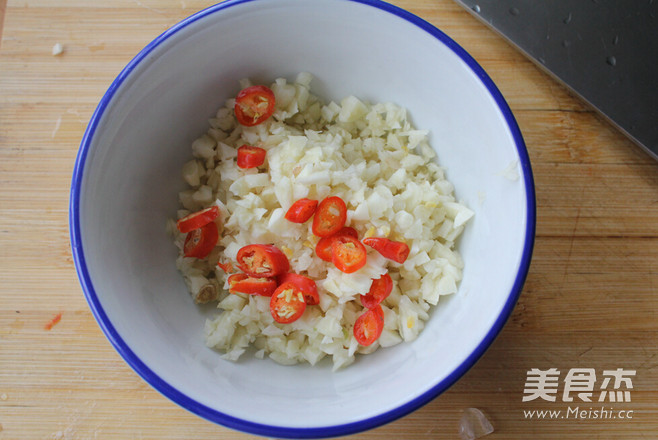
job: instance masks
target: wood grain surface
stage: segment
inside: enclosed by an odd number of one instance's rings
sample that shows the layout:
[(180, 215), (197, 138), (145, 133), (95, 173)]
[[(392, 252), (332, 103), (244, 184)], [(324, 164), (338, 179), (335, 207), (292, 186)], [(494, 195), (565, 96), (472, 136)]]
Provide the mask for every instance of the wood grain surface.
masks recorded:
[[(536, 246), (524, 291), (506, 327), (480, 361), (448, 391), (414, 413), (382, 427), (349, 437), (355, 439), (458, 439), (458, 421), (465, 407), (479, 407), (490, 419), (496, 431), (486, 439), (658, 439), (658, 163), (451, 0), (397, 0), (392, 2), (436, 25), (466, 49), (487, 71), (511, 106), (525, 138), (534, 173), (538, 205)], [(174, 23), (212, 3), (196, 0), (32, 0), (0, 2), (0, 13), (4, 13), (0, 51), (0, 439), (254, 439), (258, 437), (229, 430), (201, 419), (172, 403), (140, 379), (112, 348), (91, 315), (78, 282), (70, 250), (68, 230), (69, 185), (79, 142), (94, 108), (114, 77), (141, 48)], [(604, 370), (635, 370), (631, 402), (605, 403), (605, 407), (632, 414), (632, 418), (543, 419), (525, 416), (525, 411), (546, 409), (567, 411), (569, 407), (598, 408), (600, 403), (564, 402), (561, 397), (567, 370), (588, 367), (601, 376)], [(522, 402), (528, 370), (561, 370), (558, 400)], [(62, 43), (65, 52), (55, 57), (51, 52), (54, 43)], [(44, 327), (60, 312), (62, 319), (49, 330)]]

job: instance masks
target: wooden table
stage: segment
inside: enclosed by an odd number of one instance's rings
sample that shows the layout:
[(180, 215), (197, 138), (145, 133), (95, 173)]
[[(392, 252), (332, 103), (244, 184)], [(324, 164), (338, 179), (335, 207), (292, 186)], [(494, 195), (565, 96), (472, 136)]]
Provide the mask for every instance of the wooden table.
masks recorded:
[[(491, 439), (631, 439), (658, 438), (658, 164), (500, 38), (449, 0), (396, 0), (396, 4), (435, 24), (465, 48), (488, 72), (510, 104), (525, 137), (534, 172), (538, 205), (537, 235), (533, 261), (521, 299), (504, 330), (478, 364), (450, 390), (416, 412), (390, 424), (350, 438), (359, 439), (456, 439), (459, 416), (466, 407), (480, 408), (490, 418), (496, 430)], [(235, 432), (200, 419), (161, 396), (134, 373), (108, 343), (91, 314), (78, 282), (70, 251), (67, 216), (70, 178), (80, 139), (95, 106), (117, 73), (142, 47), (174, 23), (212, 3), (198, 0), (114, 0), (103, 2), (80, 0), (10, 0), (6, 6), (0, 1), (0, 13), (4, 10), (0, 60), (0, 439), (252, 439), (257, 437)], [(522, 402), (529, 369), (561, 371), (555, 403), (539, 399)], [(599, 403), (605, 370), (634, 370), (630, 402)], [(590, 368), (597, 375), (592, 403), (563, 400), (567, 374)], [(596, 410), (613, 408), (615, 418), (605, 416), (574, 419), (573, 408)], [(561, 410), (564, 418), (552, 419), (526, 416), (527, 410)], [(51, 54), (54, 43), (62, 43), (65, 51), (57, 57)], [(60, 312), (61, 321), (48, 330), (44, 327)]]

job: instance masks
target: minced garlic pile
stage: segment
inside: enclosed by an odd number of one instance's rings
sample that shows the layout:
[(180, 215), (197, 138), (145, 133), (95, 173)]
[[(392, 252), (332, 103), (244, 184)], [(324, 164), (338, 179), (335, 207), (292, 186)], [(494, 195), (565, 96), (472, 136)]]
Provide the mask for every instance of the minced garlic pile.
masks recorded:
[[(474, 212), (455, 200), (452, 184), (446, 180), (442, 169), (434, 160), (435, 153), (428, 143), (427, 132), (412, 127), (403, 108), (391, 103), (370, 105), (351, 95), (338, 103), (324, 104), (310, 92), (311, 75), (302, 72), (293, 84), (279, 78), (271, 87), (276, 97), (276, 111), (266, 122), (253, 127), (245, 127), (238, 124), (233, 113), (234, 99), (228, 100), (211, 121), (208, 132), (192, 144), (193, 160), (183, 166), (183, 176), (190, 188), (180, 193), (182, 207), (177, 217), (214, 205), (219, 207), (223, 226), (218, 245), (207, 259), (178, 257), (177, 264), (196, 302), (216, 301), (219, 312), (215, 318), (206, 322), (207, 345), (222, 351), (225, 359), (236, 360), (252, 346), (256, 357), (268, 356), (282, 364), (315, 363), (330, 355), (335, 370), (353, 363), (356, 353), (365, 353), (415, 339), (424, 326), (430, 307), (438, 303), (440, 296), (455, 293), (462, 274), (463, 264), (454, 244)], [(217, 267), (217, 262), (234, 262), (239, 248), (254, 243), (274, 244), (288, 256), (292, 271), (315, 279), (320, 296), (320, 305), (308, 307), (301, 318), (289, 324), (276, 323), (270, 314), (268, 297), (227, 293), (226, 272)], [(357, 229), (360, 238), (378, 236), (406, 242), (412, 250), (403, 264), (390, 261), (369, 248), (366, 266), (352, 274), (344, 273), (317, 257), (314, 251), (318, 238), (312, 234), (310, 223), (298, 224), (287, 221), (283, 216), (294, 201), (303, 198), (321, 200), (329, 195), (341, 197), (348, 206), (347, 225)], [(388, 272), (394, 282), (393, 292), (382, 302), (386, 324), (379, 340), (368, 347), (359, 346), (351, 332), (355, 319), (362, 310), (358, 296), (367, 292), (373, 279)], [(244, 144), (256, 145), (267, 150), (265, 166), (244, 170), (236, 166), (237, 148)], [(185, 236), (177, 232), (173, 219), (168, 226), (181, 250)], [(245, 80), (240, 85), (246, 87), (251, 84)]]

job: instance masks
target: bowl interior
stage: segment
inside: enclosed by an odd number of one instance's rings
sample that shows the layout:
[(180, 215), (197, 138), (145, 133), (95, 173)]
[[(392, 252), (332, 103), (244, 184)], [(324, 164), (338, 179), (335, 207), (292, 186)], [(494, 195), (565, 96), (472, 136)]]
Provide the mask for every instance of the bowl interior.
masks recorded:
[[(268, 435), (341, 434), (371, 427), (402, 415), (424, 403), (451, 384), (479, 357), (511, 311), (527, 268), (534, 223), (532, 180), (522, 141), (504, 102), (488, 79), (457, 45), (422, 21), (391, 6), (373, 2), (329, 0), (234, 1), (205, 10), (170, 30), (139, 54), (114, 83), (96, 111), (82, 145), (72, 191), (72, 236), (78, 270), (90, 304), (108, 337), (132, 367), (160, 391), (188, 409), (230, 427)], [(175, 266), (176, 251), (165, 231), (166, 219), (174, 216), (178, 205), (177, 192), (182, 189), (181, 165), (191, 157), (190, 143), (207, 130), (207, 118), (239, 90), (238, 79), (246, 77), (265, 84), (280, 76), (293, 80), (300, 71), (313, 73), (312, 91), (327, 100), (339, 100), (351, 93), (371, 102), (391, 101), (407, 108), (416, 127), (431, 130), (431, 142), (456, 189), (456, 195), (476, 213), (458, 245), (466, 264), (458, 294), (443, 298), (418, 340), (360, 357), (354, 365), (333, 374), (328, 363), (320, 367), (281, 366), (269, 360), (246, 359), (232, 364), (204, 345), (203, 323), (215, 310), (194, 306)]]

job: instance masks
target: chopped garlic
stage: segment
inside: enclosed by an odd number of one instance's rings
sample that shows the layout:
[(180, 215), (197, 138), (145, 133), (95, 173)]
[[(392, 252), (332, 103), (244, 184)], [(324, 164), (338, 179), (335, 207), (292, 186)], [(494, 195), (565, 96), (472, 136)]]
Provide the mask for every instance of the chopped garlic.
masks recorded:
[(64, 48), (62, 44), (60, 43), (56, 43), (52, 48), (52, 54), (53, 56), (57, 56), (61, 55), (64, 51)]
[[(195, 279), (191, 292), (200, 292), (205, 285), (216, 285), (219, 314), (205, 323), (206, 344), (223, 352), (225, 359), (236, 361), (253, 344), (257, 358), (268, 357), (287, 366), (303, 361), (315, 365), (327, 356), (334, 370), (351, 365), (358, 355), (413, 340), (419, 335), (429, 317), (428, 309), (439, 302), (442, 295), (454, 294), (462, 276), (463, 262), (453, 244), (474, 213), (455, 200), (452, 184), (445, 179), (444, 170), (431, 160), (435, 154), (428, 142), (428, 131), (412, 128), (405, 109), (391, 103), (370, 104), (354, 96), (324, 105), (310, 91), (311, 75), (302, 72), (293, 84), (280, 77), (271, 87), (277, 100), (273, 116), (264, 123), (253, 127), (241, 127), (234, 118), (234, 99), (229, 99), (210, 121), (208, 132), (192, 143), (192, 159), (183, 166), (184, 181), (191, 186), (179, 195), (184, 215), (214, 204), (218, 206), (224, 231), (211, 258), (201, 260), (179, 257), (176, 264), (187, 279)], [(301, 318), (289, 324), (275, 322), (269, 307), (270, 298), (253, 295), (227, 293), (227, 274), (209, 267), (217, 261), (235, 261), (238, 252), (244, 245), (271, 242), (289, 258), (291, 272), (309, 276), (316, 281), (320, 300), (318, 306), (307, 306)], [(319, 201), (329, 196), (340, 196), (348, 205), (346, 225), (356, 229), (360, 237), (384, 237), (409, 244), (410, 253), (405, 264), (394, 263), (369, 247), (366, 265), (351, 275), (342, 272), (316, 255), (315, 248), (319, 240), (312, 232), (312, 221), (297, 225), (285, 219), (285, 214), (295, 200), (307, 198)], [(370, 289), (372, 280), (388, 272), (394, 280), (393, 293), (382, 303), (385, 316), (384, 330), (376, 343), (366, 347), (359, 346), (352, 333), (352, 326), (363, 310), (359, 297)], [(260, 145), (267, 150), (266, 166), (257, 169), (242, 170), (235, 165), (237, 148), (244, 143)], [(178, 248), (182, 248), (184, 236), (176, 231), (175, 222), (169, 222), (168, 227)], [(304, 296), (289, 289), (278, 294), (290, 301), (304, 301)], [(296, 315), (291, 306), (277, 311), (282, 318)], [(241, 86), (251, 85), (251, 81), (243, 80)]]

